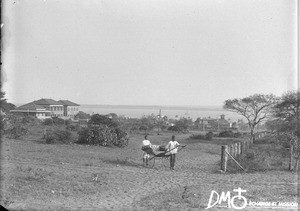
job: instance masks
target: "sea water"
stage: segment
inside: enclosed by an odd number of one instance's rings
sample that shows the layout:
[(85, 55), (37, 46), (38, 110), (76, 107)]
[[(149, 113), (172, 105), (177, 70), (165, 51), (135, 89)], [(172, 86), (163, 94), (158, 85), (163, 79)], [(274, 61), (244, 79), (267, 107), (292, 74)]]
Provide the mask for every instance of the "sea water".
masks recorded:
[(239, 120), (244, 118), (236, 113), (225, 110), (220, 107), (196, 108), (198, 107), (166, 107), (152, 106), (154, 107), (148, 106), (120, 106), (98, 105), (81, 105), (79, 110), (89, 114), (97, 114), (105, 115), (110, 113), (114, 113), (119, 116), (123, 116), (131, 118), (140, 118), (144, 116), (154, 115), (155, 116), (161, 114), (161, 116), (167, 116), (170, 120), (170, 118), (174, 119), (178, 119), (182, 117), (187, 118), (192, 118), (194, 122), (198, 118), (210, 118), (219, 119), (222, 114), (224, 114), (226, 120), (235, 121)]

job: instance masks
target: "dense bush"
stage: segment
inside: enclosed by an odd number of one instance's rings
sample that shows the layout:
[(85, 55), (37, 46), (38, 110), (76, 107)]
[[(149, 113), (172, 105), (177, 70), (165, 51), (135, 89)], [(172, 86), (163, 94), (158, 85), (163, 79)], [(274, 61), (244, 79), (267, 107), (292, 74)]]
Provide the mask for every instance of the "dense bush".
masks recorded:
[(35, 117), (31, 116), (26, 116), (22, 118), (22, 123), (24, 124), (33, 125), (41, 123), (40, 122), (40, 120)]
[(21, 126), (13, 126), (11, 127), (5, 131), (5, 133), (7, 136), (7, 137), (15, 139), (19, 138), (23, 135), (25, 135), (29, 132), (28, 131), (25, 127)]
[(214, 132), (209, 132), (205, 134), (205, 140), (212, 140), (213, 136), (214, 136), (213, 133)]
[(58, 117), (51, 117), (53, 118), (48, 118), (43, 121), (43, 124), (46, 125), (67, 125), (71, 123), (71, 121), (69, 120), (65, 120)]
[(93, 125), (107, 125), (109, 127), (117, 127), (119, 126), (117, 122), (115, 121), (114, 121), (108, 117), (103, 115), (97, 114), (93, 114), (95, 115), (92, 115), (88, 123), (88, 124)]
[(52, 117), (53, 123), (56, 125), (64, 125), (65, 124), (65, 120), (57, 117)]
[(194, 140), (204, 140), (205, 139), (205, 135), (200, 134), (194, 135), (196, 134), (192, 134), (189, 138), (189, 139)]
[(141, 125), (139, 128), (140, 131), (144, 131), (148, 130), (148, 127), (145, 125)]
[(4, 135), (4, 122), (5, 120), (3, 116), (1, 114), (0, 117), (0, 138), (1, 140), (3, 133)]
[(45, 125), (53, 125), (54, 124), (52, 118), (48, 118), (44, 120), (43, 123)]
[(136, 131), (138, 130), (138, 126), (132, 126), (131, 128), (130, 126), (130, 131), (133, 131), (131, 132)]
[(243, 135), (241, 133), (237, 132), (238, 133), (234, 133), (234, 137), (237, 138), (241, 137)]
[(234, 137), (234, 136), (233, 132), (229, 130), (230, 131), (223, 131), (219, 133), (219, 137)]
[(48, 144), (59, 143), (70, 143), (71, 139), (71, 133), (68, 131), (66, 130), (56, 129), (54, 130), (50, 130), (46, 131), (44, 138)]
[(122, 147), (127, 145), (129, 140), (126, 133), (119, 128), (115, 128), (107, 126), (107, 125), (100, 124), (98, 125), (89, 125), (89, 127), (85, 128), (80, 131), (79, 130), (79, 135), (78, 142), (76, 143), (83, 144), (97, 145), (106, 146), (115, 146)]
[(26, 124), (23, 123), (24, 119), (24, 117), (17, 116), (13, 115), (7, 115), (3, 120), (3, 125), (4, 131), (3, 131), (5, 135), (9, 138), (11, 138), (15, 139), (27, 134), (28, 132), (28, 128), (27, 130)]
[(226, 131), (223, 131), (219, 133), (219, 137), (234, 138), (238, 138), (242, 136), (242, 134), (238, 132), (235, 133), (230, 130)]
[(189, 139), (194, 140), (212, 140), (213, 136), (214, 136), (213, 132), (209, 132), (204, 135), (200, 134), (194, 135), (194, 134), (189, 137)]
[(181, 132), (181, 128), (175, 125), (173, 126), (168, 127), (169, 132), (170, 131)]
[(79, 111), (78, 114), (76, 114), (74, 118), (77, 119), (90, 119), (90, 114), (84, 113), (86, 112)]
[(67, 123), (66, 129), (71, 131), (75, 131), (78, 130), (78, 125), (68, 124)]
[(126, 146), (128, 145), (129, 139), (126, 132), (125, 133), (122, 129), (118, 128), (114, 128), (115, 132), (117, 135), (117, 141), (116, 139), (114, 143), (113, 144), (113, 145), (121, 147)]

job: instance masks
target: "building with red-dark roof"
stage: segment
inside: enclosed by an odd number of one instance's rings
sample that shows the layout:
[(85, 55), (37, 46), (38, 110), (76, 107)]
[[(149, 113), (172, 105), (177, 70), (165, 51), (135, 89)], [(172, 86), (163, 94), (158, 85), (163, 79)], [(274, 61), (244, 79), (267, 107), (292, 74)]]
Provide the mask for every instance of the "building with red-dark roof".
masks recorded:
[(27, 116), (32, 116), (36, 117), (40, 119), (50, 118), (51, 116), (51, 111), (48, 110), (44, 107), (40, 105), (38, 105), (33, 102), (17, 107), (13, 110), (11, 110), (12, 113)]
[(51, 117), (62, 117), (64, 116), (63, 105), (61, 102), (56, 101), (52, 99), (43, 99), (42, 97), (42, 99), (34, 101), (35, 104), (42, 106), (48, 110), (51, 111)]
[(79, 112), (79, 107), (80, 105), (75, 103), (68, 100), (59, 100), (58, 102), (62, 103), (63, 104), (64, 116), (65, 117), (67, 117), (73, 119)]
[(218, 131), (216, 132), (222, 131), (226, 131), (230, 129), (231, 127), (231, 126), (230, 122), (225, 119), (225, 115), (223, 113), (218, 119), (207, 117), (209, 118), (198, 118), (195, 122), (195, 128), (199, 129), (203, 131)]
[(41, 98), (43, 99), (36, 100), (32, 102), (18, 107), (10, 111), (16, 114), (18, 114), (34, 116), (41, 119), (45, 118), (56, 117), (67, 119), (73, 119), (75, 116), (79, 111), (79, 105), (75, 103), (68, 100), (64, 100), (56, 101), (52, 99), (47, 99)]

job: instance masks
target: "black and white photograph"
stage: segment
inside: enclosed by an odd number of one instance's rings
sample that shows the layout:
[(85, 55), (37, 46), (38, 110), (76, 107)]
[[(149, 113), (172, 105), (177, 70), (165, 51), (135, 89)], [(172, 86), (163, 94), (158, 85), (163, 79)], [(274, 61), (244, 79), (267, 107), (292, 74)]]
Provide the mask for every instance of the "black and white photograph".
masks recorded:
[(300, 128), (299, 113), (300, 97), (298, 63), (298, 0), (1, 0), (1, 81), (0, 118), (1, 122), (0, 167), (0, 208), (11, 211), (110, 210), (115, 211), (148, 210), (298, 210), (299, 190), (298, 179), (300, 155)]

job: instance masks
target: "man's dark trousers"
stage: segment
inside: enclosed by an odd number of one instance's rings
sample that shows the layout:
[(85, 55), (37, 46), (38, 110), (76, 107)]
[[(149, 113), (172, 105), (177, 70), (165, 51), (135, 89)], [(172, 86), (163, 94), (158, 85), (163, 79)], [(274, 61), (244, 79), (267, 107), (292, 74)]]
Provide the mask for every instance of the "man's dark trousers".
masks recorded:
[(175, 155), (177, 154), (171, 154), (170, 157), (170, 168), (173, 169), (174, 169), (175, 159)]

